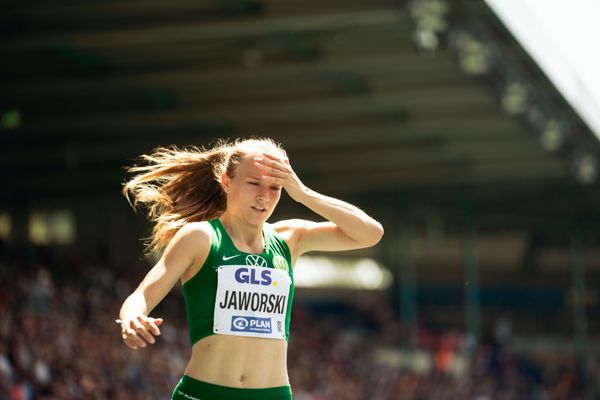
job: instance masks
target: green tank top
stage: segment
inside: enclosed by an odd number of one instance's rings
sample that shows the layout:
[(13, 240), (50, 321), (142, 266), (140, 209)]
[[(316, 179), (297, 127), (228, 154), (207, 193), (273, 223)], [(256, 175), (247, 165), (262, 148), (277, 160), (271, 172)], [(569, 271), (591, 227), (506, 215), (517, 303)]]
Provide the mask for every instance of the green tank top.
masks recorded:
[(286, 243), (270, 225), (265, 223), (263, 227), (263, 235), (265, 247), (262, 253), (246, 253), (237, 249), (219, 219), (208, 221), (213, 231), (211, 237), (211, 247), (207, 258), (198, 273), (184, 283), (182, 289), (186, 307), (190, 340), (192, 345), (202, 338), (215, 334), (226, 334), (288, 340), (294, 285), (291, 257), (290, 251)]

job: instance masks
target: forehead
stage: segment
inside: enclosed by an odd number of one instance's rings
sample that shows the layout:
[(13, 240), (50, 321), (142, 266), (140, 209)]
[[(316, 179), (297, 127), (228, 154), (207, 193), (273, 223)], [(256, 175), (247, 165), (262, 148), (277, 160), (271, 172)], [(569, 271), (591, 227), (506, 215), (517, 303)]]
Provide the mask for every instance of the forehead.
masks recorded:
[(254, 152), (253, 153), (249, 153), (241, 160), (236, 169), (235, 175), (243, 178), (247, 177), (251, 177), (260, 178), (265, 172), (258, 167), (254, 162), (254, 158), (262, 154)]

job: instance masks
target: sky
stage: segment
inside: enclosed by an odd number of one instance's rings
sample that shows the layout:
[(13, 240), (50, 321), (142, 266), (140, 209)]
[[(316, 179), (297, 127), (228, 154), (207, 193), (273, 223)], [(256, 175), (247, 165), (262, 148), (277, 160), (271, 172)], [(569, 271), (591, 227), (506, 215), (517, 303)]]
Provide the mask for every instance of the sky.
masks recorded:
[(498, 16), (551, 80), (598, 138), (600, 138), (600, 0), (485, 0)]

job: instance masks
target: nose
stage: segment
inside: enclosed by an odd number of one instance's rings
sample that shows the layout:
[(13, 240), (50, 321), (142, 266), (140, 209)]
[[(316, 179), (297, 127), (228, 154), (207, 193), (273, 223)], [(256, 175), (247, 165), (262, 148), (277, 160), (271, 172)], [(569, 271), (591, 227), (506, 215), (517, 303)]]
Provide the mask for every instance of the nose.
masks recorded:
[(270, 198), (270, 194), (269, 187), (263, 186), (261, 186), (261, 188), (257, 196), (257, 197), (260, 201), (264, 201), (268, 202)]

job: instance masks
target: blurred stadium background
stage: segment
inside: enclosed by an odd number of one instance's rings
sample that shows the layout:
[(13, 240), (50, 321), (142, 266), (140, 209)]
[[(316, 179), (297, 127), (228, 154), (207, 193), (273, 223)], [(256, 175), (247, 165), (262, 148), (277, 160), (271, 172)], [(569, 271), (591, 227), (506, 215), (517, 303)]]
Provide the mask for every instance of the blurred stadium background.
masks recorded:
[[(161, 341), (144, 351), (132, 351), (122, 344), (114, 320), (121, 304), (155, 260), (144, 258), (141, 239), (150, 233), (149, 223), (134, 213), (120, 193), (126, 167), (158, 145), (208, 145), (213, 138), (268, 135), (285, 145), (297, 174), (311, 188), (355, 203), (382, 222), (387, 233), (377, 248), (340, 254), (316, 254), (303, 258), (297, 269), (298, 284), (290, 341), (289, 370), (296, 400), (349, 399), (599, 399), (600, 191), (598, 180), (600, 81), (578, 67), (600, 67), (599, 59), (568, 59), (566, 49), (580, 50), (579, 55), (597, 55), (592, 17), (600, 12), (596, 1), (358, 0), (102, 0), (7, 0), (0, 14), (0, 151), (3, 174), (0, 195), (0, 399), (164, 399), (169, 397), (190, 355), (183, 302), (178, 286), (153, 313), (167, 319)], [(290, 216), (316, 218), (284, 197), (273, 220)], [(577, 34), (565, 47), (565, 30)], [(553, 21), (538, 10), (554, 10)], [(544, 46), (535, 48), (535, 35)], [(524, 31), (518, 17), (531, 29)]]

